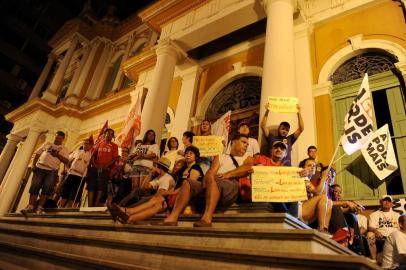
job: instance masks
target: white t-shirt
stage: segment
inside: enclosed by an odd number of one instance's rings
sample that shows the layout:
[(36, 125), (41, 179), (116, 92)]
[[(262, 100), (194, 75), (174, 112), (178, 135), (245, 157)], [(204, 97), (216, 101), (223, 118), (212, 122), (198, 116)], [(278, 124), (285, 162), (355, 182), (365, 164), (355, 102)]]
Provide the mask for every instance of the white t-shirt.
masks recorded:
[[(154, 153), (159, 159), (160, 153), (160, 152), (159, 148), (157, 144), (149, 145), (144, 145), (140, 144), (135, 148), (133, 153), (140, 153), (146, 155)], [(140, 159), (134, 161), (133, 165), (143, 166), (145, 167), (152, 168), (153, 166), (153, 162), (152, 160), (144, 159)]]
[(173, 178), (170, 174), (166, 173), (165, 174), (158, 178), (153, 179), (150, 183), (153, 188), (157, 190), (159, 189), (168, 190), (173, 189), (175, 185), (175, 182)]
[(48, 142), (46, 142), (37, 150), (36, 154), (40, 155), (38, 160), (36, 164), (36, 167), (46, 170), (58, 170), (61, 162), (58, 158), (51, 155), (51, 152), (56, 151), (54, 152), (59, 152), (59, 153), (62, 157), (69, 158), (69, 150), (65, 147), (61, 145), (56, 145), (52, 143)]
[(358, 221), (358, 225), (360, 229), (361, 227), (365, 228), (367, 231), (368, 227), (368, 221), (366, 216), (359, 214), (356, 215)]
[(396, 231), (399, 227), (398, 221), (399, 215), (396, 211), (395, 213), (392, 209), (388, 212), (384, 212), (380, 210), (378, 210), (370, 214), (368, 223), (370, 227), (376, 229), (380, 232), (381, 232), (384, 237), (388, 237), (392, 232)]
[[(219, 156), (219, 162), (220, 164), (219, 169), (217, 173), (225, 173), (235, 169), (236, 167), (233, 162), (230, 155), (226, 154), (223, 154)], [(240, 167), (244, 162), (250, 155), (247, 153), (245, 153), (244, 156), (238, 157), (239, 156), (234, 156), (234, 157)]]
[(406, 254), (406, 233), (403, 232), (399, 230), (396, 230), (389, 235), (385, 242), (383, 253), (382, 268), (398, 267), (399, 265), (399, 254)]
[(69, 159), (71, 161), (71, 165), (68, 171), (68, 174), (76, 175), (81, 177), (85, 174), (91, 158), (91, 151), (85, 151), (81, 149), (79, 149), (70, 154)]
[[(259, 154), (260, 152), (260, 148), (257, 140), (253, 138), (248, 138), (248, 146), (246, 152), (248, 155), (253, 157), (255, 154)], [(228, 154), (230, 154), (231, 148), (231, 141), (228, 145), (225, 153)]]

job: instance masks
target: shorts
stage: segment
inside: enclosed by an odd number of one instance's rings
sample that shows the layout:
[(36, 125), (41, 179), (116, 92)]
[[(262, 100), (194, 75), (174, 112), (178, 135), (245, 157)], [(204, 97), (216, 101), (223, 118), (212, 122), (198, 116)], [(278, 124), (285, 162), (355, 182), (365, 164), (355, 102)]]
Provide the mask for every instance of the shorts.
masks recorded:
[(88, 182), (88, 186), (87, 187), (89, 192), (91, 192), (102, 191), (105, 195), (107, 191), (107, 186), (109, 178), (109, 170), (106, 168), (92, 168), (92, 170), (89, 174)]
[(145, 166), (139, 165), (134, 165), (133, 164), (131, 173), (128, 175), (133, 176), (139, 177), (146, 176), (149, 174), (150, 170), (150, 168)]
[(221, 209), (225, 209), (229, 207), (237, 201), (239, 193), (239, 182), (235, 180), (225, 180), (220, 178), (216, 178), (215, 180), (218, 187), (220, 193), (220, 197), (219, 201), (217, 205), (217, 208)]
[(62, 198), (65, 199), (74, 200), (79, 188), (82, 178), (81, 176), (80, 176), (69, 174), (66, 178), (63, 185), (61, 195)]
[(58, 176), (56, 170), (48, 170), (37, 168), (36, 168), (35, 172), (34, 170), (31, 186), (29, 190), (29, 193), (33, 195), (38, 195), (41, 189), (41, 194), (44, 195), (52, 195), (54, 192), (56, 181)]

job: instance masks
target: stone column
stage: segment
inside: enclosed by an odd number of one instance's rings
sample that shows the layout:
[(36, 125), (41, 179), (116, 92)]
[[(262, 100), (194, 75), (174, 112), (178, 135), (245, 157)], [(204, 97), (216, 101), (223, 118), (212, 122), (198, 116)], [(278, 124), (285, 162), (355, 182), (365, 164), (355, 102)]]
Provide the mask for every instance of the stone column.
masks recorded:
[(167, 39), (159, 42), (159, 44), (156, 49), (157, 59), (151, 80), (143, 109), (141, 118), (142, 126), (141, 134), (144, 134), (146, 130), (153, 129), (156, 133), (156, 140), (159, 145), (164, 124), (169, 100), (170, 91), (176, 64), (182, 55), (182, 52), (171, 40)]
[[(105, 46), (99, 60), (98, 61), (97, 66), (92, 76), (92, 79), (85, 95), (85, 99), (82, 101), (81, 105), (82, 107), (88, 104), (89, 103), (85, 100), (94, 100), (98, 98), (100, 94), (101, 89), (104, 84), (104, 81), (102, 81), (102, 75), (106, 75), (109, 68), (109, 62), (108, 62), (111, 57), (112, 51), (112, 44), (109, 40), (104, 44)], [(97, 87), (100, 85), (100, 88)]]
[(3, 178), (3, 180), (0, 186), (0, 195), (1, 197), (1, 193), (6, 182), (6, 179), (10, 179), (8, 177), (10, 174), (10, 172), (15, 164), (15, 163), (19, 163), (18, 162), (16, 157), (18, 157), (23, 145), (23, 141), (20, 141), (17, 145), (16, 147), (17, 149), (11, 162), (8, 167), (6, 172)]
[(100, 40), (97, 38), (91, 42), (89, 46), (90, 48), (89, 47), (90, 52), (82, 69), (79, 77), (75, 87), (73, 90), (72, 94), (66, 99), (66, 103), (74, 105), (77, 105), (79, 99), (78, 98), (88, 75), (90, 69), (94, 60), (96, 52), (97, 51)]
[(50, 53), (48, 56), (48, 60), (37, 81), (30, 95), (28, 100), (30, 100), (38, 96), (40, 93), (46, 80), (53, 65), (55, 61), (56, 57), (53, 53)]
[(8, 176), (4, 181), (6, 181), (2, 191), (0, 195), (0, 217), (9, 211), (17, 192), (21, 181), (25, 173), (32, 154), (36, 145), (40, 133), (44, 131), (43, 129), (36, 127), (31, 127), (25, 140), (21, 150), (15, 158), (18, 162), (14, 164)]
[[(265, 105), (268, 101), (268, 96), (296, 96), (296, 82), (295, 67), (294, 44), (293, 17), (293, 11), (294, 7), (293, 0), (265, 0), (263, 1), (267, 17), (264, 57), (260, 110), (260, 118), (265, 114)], [(297, 118), (295, 114), (280, 114), (270, 113), (268, 119), (270, 119), (271, 125), (277, 125), (282, 121), (288, 121), (297, 125)]]
[(63, 79), (64, 75), (73, 55), (79, 42), (79, 37), (75, 36), (72, 40), (70, 45), (57, 71), (49, 87), (44, 93), (43, 98), (51, 102), (51, 103), (55, 103), (57, 99), (58, 95), (58, 91), (61, 83)]
[(86, 62), (90, 52), (89, 47), (85, 48), (81, 59), (80, 62), (77, 67), (73, 76), (70, 84), (66, 94), (66, 99), (67, 99), (75, 93), (75, 90), (80, 76), (82, 72), (84, 66)]
[(182, 84), (174, 118), (172, 131), (171, 136), (177, 137), (178, 139), (182, 139), (183, 132), (188, 131), (190, 126), (191, 120), (191, 114), (193, 106), (194, 101), (193, 97), (196, 89), (197, 88), (198, 78), (201, 71), (200, 67), (196, 66), (187, 70), (181, 75), (182, 79)]
[(121, 68), (122, 63), (127, 60), (129, 54), (132, 47), (134, 38), (134, 33), (129, 39), (127, 45), (125, 53), (120, 64), (120, 67), (117, 73), (115, 80), (113, 84), (112, 91), (119, 90), (118, 88), (119, 88), (123, 71), (122, 66)]
[(0, 158), (0, 185), (2, 181), (9, 166), (16, 149), (16, 146), (19, 141), (21, 141), (22, 138), (14, 134), (11, 133), (7, 135), (7, 142), (1, 153)]

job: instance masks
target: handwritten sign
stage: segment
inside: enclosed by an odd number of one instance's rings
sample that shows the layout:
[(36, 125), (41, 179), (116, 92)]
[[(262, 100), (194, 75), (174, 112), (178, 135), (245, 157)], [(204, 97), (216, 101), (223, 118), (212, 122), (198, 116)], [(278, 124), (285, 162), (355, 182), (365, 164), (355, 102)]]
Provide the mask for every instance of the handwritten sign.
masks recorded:
[(205, 157), (219, 155), (223, 153), (223, 149), (224, 147), (222, 141), (225, 139), (221, 136), (216, 136), (213, 135), (209, 136), (194, 136), (193, 139), (193, 145), (199, 148), (200, 154), (200, 156)]
[(254, 173), (252, 175), (252, 202), (290, 202), (306, 200), (307, 198), (305, 183), (304, 177), (300, 177), (298, 173), (301, 169), (297, 167), (281, 167), (259, 166), (254, 166), (253, 169)]
[(269, 107), (270, 111), (281, 113), (296, 113), (298, 112), (297, 107), (298, 102), (298, 98), (294, 97), (281, 97), (269, 96), (268, 99)]

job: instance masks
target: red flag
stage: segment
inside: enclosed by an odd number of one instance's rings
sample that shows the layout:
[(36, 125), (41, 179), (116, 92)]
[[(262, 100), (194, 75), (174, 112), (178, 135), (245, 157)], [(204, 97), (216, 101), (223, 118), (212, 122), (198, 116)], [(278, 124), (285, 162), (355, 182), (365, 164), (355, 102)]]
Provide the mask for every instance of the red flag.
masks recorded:
[(106, 121), (99, 133), (99, 134), (95, 142), (94, 143), (92, 150), (92, 153), (93, 151), (100, 142), (104, 140), (104, 134), (106, 130), (108, 127), (108, 120), (106, 120)]
[(133, 139), (139, 135), (140, 134), (141, 126), (141, 99), (139, 95), (138, 98), (136, 102), (131, 109), (124, 124), (124, 126), (121, 132), (117, 137), (117, 141), (119, 146), (122, 147), (126, 147), (130, 148), (132, 144)]

